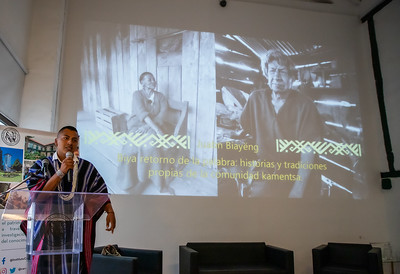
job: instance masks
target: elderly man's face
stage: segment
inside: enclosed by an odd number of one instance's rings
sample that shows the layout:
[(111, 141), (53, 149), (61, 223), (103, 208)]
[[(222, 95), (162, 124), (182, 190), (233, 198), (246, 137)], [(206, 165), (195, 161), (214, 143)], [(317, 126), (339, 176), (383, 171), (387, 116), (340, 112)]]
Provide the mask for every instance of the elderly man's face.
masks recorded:
[(279, 64), (277, 61), (274, 61), (268, 64), (268, 66), (267, 77), (269, 86), (273, 92), (282, 92), (287, 90), (290, 88), (290, 84), (291, 80), (289, 74), (288, 68), (284, 66)]

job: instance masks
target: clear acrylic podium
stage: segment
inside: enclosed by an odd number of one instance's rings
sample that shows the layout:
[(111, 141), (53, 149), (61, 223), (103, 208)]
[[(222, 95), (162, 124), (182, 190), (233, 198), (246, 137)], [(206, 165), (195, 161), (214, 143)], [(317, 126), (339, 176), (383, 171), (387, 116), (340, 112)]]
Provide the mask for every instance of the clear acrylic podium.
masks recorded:
[[(67, 269), (67, 273), (79, 273), (80, 253), (83, 248), (83, 221), (92, 219), (93, 217), (109, 198), (108, 194), (99, 193), (79, 193), (38, 191), (18, 190), (10, 192), (2, 217), (3, 220), (16, 220), (27, 221), (27, 231), (26, 250), (30, 261), (34, 255), (46, 256), (61, 255), (59, 258), (63, 257), (63, 267)], [(32, 266), (32, 262), (28, 262), (29, 268)], [(46, 273), (45, 268), (40, 271)], [(31, 273), (31, 269), (29, 269), (27, 273)], [(51, 273), (50, 268), (48, 273)]]

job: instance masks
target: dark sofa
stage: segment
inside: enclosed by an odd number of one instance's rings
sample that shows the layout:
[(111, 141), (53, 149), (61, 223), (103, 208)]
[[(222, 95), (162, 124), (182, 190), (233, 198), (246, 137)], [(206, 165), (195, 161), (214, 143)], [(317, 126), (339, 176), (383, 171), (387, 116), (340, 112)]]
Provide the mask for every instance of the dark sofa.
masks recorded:
[(179, 247), (179, 274), (199, 274), (203, 273), (212, 274), (222, 273), (229, 274), (274, 273), (272, 274), (294, 273), (294, 258), (293, 251), (288, 250), (268, 245), (262, 242), (219, 243), (215, 242), (211, 243), (198, 242), (194, 244), (193, 242)]
[(380, 248), (375, 248), (368, 244), (342, 243), (328, 243), (312, 249), (313, 265), (314, 274), (341, 274), (345, 273), (358, 274), (383, 274), (382, 257)]
[(109, 256), (101, 255), (101, 252), (104, 247), (103, 246), (94, 248), (93, 258), (91, 268), (91, 273), (96, 274), (106, 273), (131, 274), (162, 274), (162, 260), (163, 252), (159, 250), (138, 249), (130, 248), (118, 247), (118, 245), (114, 245), (117, 249), (121, 256)]

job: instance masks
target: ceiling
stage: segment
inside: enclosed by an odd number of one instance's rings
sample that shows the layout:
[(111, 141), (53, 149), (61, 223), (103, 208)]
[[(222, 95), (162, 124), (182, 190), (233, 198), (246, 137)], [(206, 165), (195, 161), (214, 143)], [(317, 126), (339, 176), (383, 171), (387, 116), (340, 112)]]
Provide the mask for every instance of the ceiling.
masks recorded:
[(256, 3), (266, 4), (293, 8), (323, 12), (339, 14), (354, 15), (361, 17), (363, 16), (376, 6), (384, 0), (227, 0), (229, 6), (229, 1), (251, 2)]

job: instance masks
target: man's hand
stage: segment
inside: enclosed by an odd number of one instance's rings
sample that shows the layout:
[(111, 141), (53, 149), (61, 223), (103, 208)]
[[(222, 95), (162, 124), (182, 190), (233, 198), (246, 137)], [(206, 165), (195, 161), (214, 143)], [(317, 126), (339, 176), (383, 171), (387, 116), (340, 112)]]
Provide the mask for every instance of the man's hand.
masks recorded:
[(111, 231), (111, 233), (113, 233), (116, 226), (116, 220), (115, 213), (113, 212), (107, 212), (106, 215), (107, 213), (106, 220), (106, 231)]
[(111, 233), (113, 233), (116, 226), (116, 220), (115, 213), (111, 204), (111, 202), (110, 202), (105, 205), (104, 209), (107, 215), (106, 218), (106, 231), (111, 231)]
[(74, 164), (73, 157), (68, 157), (63, 160), (61, 165), (60, 169), (65, 175), (71, 168), (71, 171), (74, 167)]

